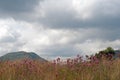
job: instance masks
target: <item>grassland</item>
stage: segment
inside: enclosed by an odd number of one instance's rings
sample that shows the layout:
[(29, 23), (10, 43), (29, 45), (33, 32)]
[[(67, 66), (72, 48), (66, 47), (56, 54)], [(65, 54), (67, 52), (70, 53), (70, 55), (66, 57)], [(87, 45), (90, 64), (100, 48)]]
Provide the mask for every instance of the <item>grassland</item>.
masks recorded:
[(66, 61), (62, 61), (59, 57), (58, 59), (51, 62), (43, 62), (32, 60), (27, 59), (15, 61), (10, 61), (0, 62), (0, 80), (120, 80), (120, 61), (119, 59), (113, 60), (108, 60), (104, 59), (99, 61), (99, 60), (96, 59), (87, 61), (83, 61), (81, 57), (79, 56), (78, 56), (74, 59), (67, 59)]

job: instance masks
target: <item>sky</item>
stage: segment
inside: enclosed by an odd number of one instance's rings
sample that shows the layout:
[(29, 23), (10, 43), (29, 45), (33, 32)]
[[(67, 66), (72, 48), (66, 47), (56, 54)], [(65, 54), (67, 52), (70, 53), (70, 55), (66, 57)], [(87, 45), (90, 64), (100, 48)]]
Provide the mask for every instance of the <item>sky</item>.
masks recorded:
[(75, 56), (78, 54), (82, 56), (85, 55), (90, 55), (95, 53), (109, 46), (113, 47), (115, 49), (120, 49), (120, 9), (119, 11), (120, 0), (0, 0), (0, 56), (1, 56), (9, 52), (23, 51), (34, 52), (43, 57), (48, 59), (58, 57), (64, 57), (62, 58)]

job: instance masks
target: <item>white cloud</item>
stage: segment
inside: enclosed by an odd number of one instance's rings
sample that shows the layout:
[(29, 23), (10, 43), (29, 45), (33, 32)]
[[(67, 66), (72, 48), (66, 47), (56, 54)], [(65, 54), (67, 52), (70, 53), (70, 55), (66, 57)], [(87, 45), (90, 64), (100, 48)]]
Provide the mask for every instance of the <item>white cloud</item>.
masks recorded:
[(2, 55), (8, 52), (14, 51), (18, 51), (20, 46), (24, 45), (23, 44), (23, 42), (21, 41), (19, 41), (19, 39), (21, 36), (20, 31), (23, 30), (23, 24), (19, 22), (17, 22), (13, 19), (12, 18), (10, 19), (0, 19), (0, 45), (1, 43), (0, 50), (0, 55)]
[(0, 22), (0, 26), (3, 26), (1, 27), (0, 28), (0, 45), (1, 43), (0, 50), (0, 55), (2, 55), (8, 52), (19, 51), (23, 50), (26, 51), (32, 51), (37, 53), (42, 56), (50, 57), (54, 57), (58, 56), (67, 57), (74, 56), (80, 53), (83, 55), (88, 54), (92, 54), (100, 50), (109, 46), (111, 46), (115, 48), (119, 48), (120, 41), (118, 38), (111, 41), (107, 40), (106, 35), (111, 34), (113, 34), (109, 30), (105, 31), (101, 30), (98, 28), (81, 28), (73, 30), (62, 29), (58, 29), (44, 28), (44, 27), (37, 24), (31, 24), (27, 22), (19, 21), (15, 21), (15, 20), (11, 18), (12, 19), (1, 19)]
[[(28, 51), (32, 51), (36, 52), (40, 55), (45, 56), (49, 56), (53, 57), (60, 56), (67, 57), (75, 55), (77, 55), (80, 51), (82, 55), (87, 54), (91, 54), (96, 52), (109, 46), (111, 46), (115, 48), (120, 48), (119, 43), (120, 45), (120, 39), (119, 35), (120, 27), (119, 29), (120, 22), (119, 24), (120, 16), (119, 18), (120, 13), (119, 9), (120, 1), (118, 0), (89, 0), (91, 1), (85, 0), (44, 0), (40, 0), (39, 5), (35, 3), (34, 4), (34, 5), (30, 7), (25, 7), (30, 9), (28, 11), (24, 11), (23, 7), (14, 8), (10, 7), (10, 10), (14, 10), (13, 11), (9, 11), (9, 6), (5, 8), (1, 6), (3, 10), (4, 9), (2, 13), (0, 11), (0, 16), (3, 16), (2, 19), (0, 17), (0, 45), (1, 43), (0, 50), (0, 55), (2, 55), (8, 52), (22, 50)], [(4, 16), (3, 12), (8, 12)], [(21, 11), (16, 11), (19, 10)]]
[(90, 55), (95, 54), (95, 53), (108, 47), (113, 47), (115, 49), (120, 49), (120, 45), (119, 47), (120, 43), (120, 40), (118, 39), (119, 40), (109, 41), (95, 40), (86, 40), (85, 42), (81, 43), (75, 45), (76, 49), (82, 53), (80, 54), (86, 55)]
[(77, 13), (77, 18), (78, 16), (81, 20), (81, 17), (84, 21), (84, 19), (88, 19), (93, 18), (99, 16), (116, 16), (114, 15), (118, 16), (120, 13), (118, 5), (119, 6), (120, 5), (120, 1), (118, 0), (113, 0), (115, 1), (111, 0), (96, 0), (98, 1), (94, 0), (89, 0), (91, 1), (85, 0), (73, 0), (73, 6)]
[(96, 2), (96, 0), (89, 0), (91, 1), (85, 0), (73, 0), (73, 6), (77, 13), (78, 13), (77, 16), (78, 17), (82, 18), (84, 20), (85, 19), (89, 19), (90, 17), (91, 19), (93, 6)]
[[(15, 21), (14, 19), (7, 19), (5, 20), (1, 19), (0, 22), (0, 26), (3, 26), (1, 27), (0, 28), (1, 31), (0, 34), (1, 32), (0, 39), (2, 47), (1, 45), (0, 49), (1, 55), (2, 55), (8, 52), (22, 50), (29, 51), (33, 51), (38, 53), (39, 54), (43, 54), (40, 52), (51, 46), (53, 46), (58, 47), (54, 45), (58, 45), (60, 46), (64, 45), (68, 45), (72, 40), (72, 38), (70, 38), (75, 36), (71, 33), (74, 31), (65, 30), (61, 30), (49, 29), (43, 28), (41, 25), (41, 28), (36, 28), (36, 27), (35, 23), (34, 25), (26, 22)], [(50, 52), (46, 53), (46, 54), (50, 54), (48, 53)], [(12, 40), (14, 41), (11, 41)]]

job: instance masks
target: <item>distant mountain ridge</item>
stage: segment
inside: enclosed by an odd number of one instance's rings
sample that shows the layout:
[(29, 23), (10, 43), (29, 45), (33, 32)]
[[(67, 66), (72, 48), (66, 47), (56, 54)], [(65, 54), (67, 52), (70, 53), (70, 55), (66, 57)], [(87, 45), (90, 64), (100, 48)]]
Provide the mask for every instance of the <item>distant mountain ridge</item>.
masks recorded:
[(19, 51), (17, 52), (11, 52), (4, 55), (0, 57), (0, 61), (4, 61), (13, 60), (11, 61), (15, 60), (26, 59), (38, 60), (43, 61), (48, 61), (46, 60), (43, 58), (42, 58), (35, 53), (33, 52), (27, 52), (23, 51)]
[(120, 50), (115, 50), (115, 53), (114, 58), (120, 58)]

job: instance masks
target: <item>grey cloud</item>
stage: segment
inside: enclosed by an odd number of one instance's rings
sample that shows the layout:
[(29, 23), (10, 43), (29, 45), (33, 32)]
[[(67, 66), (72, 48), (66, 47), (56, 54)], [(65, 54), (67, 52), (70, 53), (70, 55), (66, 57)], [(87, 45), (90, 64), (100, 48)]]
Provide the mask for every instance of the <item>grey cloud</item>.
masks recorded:
[[(45, 56), (61, 56), (65, 57), (76, 55), (80, 52), (89, 54), (89, 53), (97, 51), (103, 48), (103, 47), (112, 46), (115, 48), (120, 48), (119, 43), (120, 45), (120, 38), (119, 34), (120, 30), (119, 26), (120, 16), (119, 6), (120, 2), (119, 0), (101, 0), (95, 1), (97, 0), (91, 0), (94, 2), (92, 5), (88, 6), (86, 4), (84, 5), (88, 7), (87, 8), (83, 6), (83, 7), (82, 11), (78, 4), (77, 10), (74, 4), (74, 7), (73, 5), (72, 0), (58, 0), (60, 1), (54, 0), (45, 0), (39, 4), (37, 0), (31, 1), (33, 0), (11, 0), (11, 2), (6, 0), (0, 0), (0, 17), (3, 18), (5, 17), (8, 18), (10, 17), (13, 18), (13, 23), (11, 19), (7, 21), (3, 20), (1, 20), (0, 28), (4, 26), (10, 27), (9, 28), (6, 32), (5, 36), (1, 35), (0, 41), (1, 45), (0, 50), (0, 56), (3, 53), (20, 50), (32, 51), (36, 52), (40, 55)], [(89, 13), (87, 17), (83, 15), (87, 13)], [(42, 11), (43, 16), (40, 16)], [(36, 6), (36, 12), (34, 9)], [(35, 22), (37, 24), (32, 24)], [(79, 1), (81, 0), (77, 0), (75, 1)], [(21, 20), (20, 22), (17, 20)], [(7, 34), (10, 33), (10, 35)], [(2, 23), (5, 22), (4, 24)]]
[(5, 54), (9, 52), (18, 51), (19, 51), (22, 46), (24, 45), (24, 41), (21, 41), (20, 38), (22, 36), (20, 32), (18, 31), (20, 30), (16, 30), (19, 28), (20, 29), (18, 26), (18, 25), (22, 27), (23, 26), (19, 23), (17, 23), (13, 20), (8, 20), (10, 19), (6, 20), (0, 20), (0, 56)]
[[(37, 53), (41, 56), (55, 57), (57, 56), (68, 57), (77, 55), (78, 53), (83, 54), (87, 53), (85, 54), (94, 53), (96, 51), (98, 51), (103, 47), (111, 46), (120, 48), (119, 46), (120, 42), (120, 41), (116, 41), (120, 39), (119, 35), (119, 31), (120, 29), (107, 29), (91, 28), (81, 28), (73, 30), (74, 29), (67, 29), (69, 30), (63, 29), (48, 29), (44, 28), (40, 30), (35, 28), (35, 25), (34, 25), (30, 23), (24, 23), (24, 22), (20, 24), (18, 21), (10, 20), (3, 21), (3, 23), (1, 20), (0, 25), (4, 27), (0, 27), (1, 33), (3, 33), (4, 34), (0, 35), (0, 45), (1, 43), (0, 50), (0, 55), (2, 55), (8, 52), (23, 50), (26, 51), (32, 51)], [(92, 51), (93, 49), (93, 52)]]
[(69, 46), (69, 44), (62, 46), (64, 45), (58, 45), (56, 44), (51, 46), (47, 46), (42, 50), (40, 52), (45, 54), (40, 54), (43, 56), (55, 57), (59, 56), (70, 57), (78, 54), (78, 53), (74, 47), (75, 46), (70, 44)]
[(26, 21), (30, 21), (34, 18), (30, 16), (36, 15), (32, 13), (36, 12), (35, 11), (35, 7), (40, 4), (39, 3), (39, 2), (44, 0), (9, 0), (11, 1), (5, 0), (0, 0), (0, 17), (4, 19), (5, 18), (15, 18), (13, 19), (24, 21), (22, 20)]
[(0, 43), (9, 43), (17, 41), (16, 40), (16, 39), (10, 36), (6, 36), (0, 40)]
[(37, 0), (33, 0), (35, 1), (31, 0), (9, 0), (11, 1), (5, 0), (0, 0), (0, 10), (4, 12), (13, 13), (15, 12), (16, 13), (27, 11), (32, 10), (30, 9), (34, 7), (34, 5), (39, 1)]
[[(45, 17), (39, 19), (39, 20), (43, 25), (53, 28), (60, 28), (58, 29), (65, 28), (69, 29), (72, 28), (70, 29), (81, 28), (86, 28), (90, 27), (97, 28), (95, 27), (109, 28), (113, 29), (114, 28), (119, 28), (120, 22), (119, 24), (120, 18), (120, 12), (118, 6), (120, 5), (120, 1), (117, 0), (113, 1), (109, 0), (103, 1), (105, 0), (99, 1), (101, 0), (97, 1), (93, 0), (95, 3), (91, 6), (87, 8), (85, 8), (86, 12), (86, 13), (84, 11), (84, 6), (82, 11), (81, 9), (80, 11), (81, 8), (76, 10), (74, 9), (76, 8), (72, 7), (72, 3), (67, 0), (63, 0), (60, 2), (64, 1), (68, 2), (63, 4), (58, 4), (59, 1), (51, 0), (53, 1), (49, 1), (43, 2), (43, 5), (41, 4), (43, 7), (43, 12), (45, 13)], [(90, 18), (82, 18), (84, 13), (86, 14), (89, 13), (90, 13)], [(71, 4), (71, 6), (69, 5), (67, 4)], [(57, 3), (56, 4), (56, 5), (53, 4)], [(81, 7), (82, 7), (82, 6), (78, 5)], [(64, 9), (63, 7), (64, 5)], [(86, 7), (86, 4), (85, 5)]]
[[(8, 33), (5, 33), (7, 34), (0, 39), (0, 43), (12, 43), (17, 42), (19, 38), (21, 35), (18, 33), (14, 31), (9, 32), (8, 30)], [(10, 28), (10, 30), (11, 30), (11, 29)]]
[(76, 5), (73, 0), (62, 0), (58, 1), (54, 0), (17, 0), (13, 0), (9, 1), (5, 0), (0, 0), (0, 17), (3, 18), (11, 17), (17, 20), (21, 20), (33, 22), (44, 26), (48, 28), (65, 29), (70, 29), (87, 28), (91, 27), (96, 28), (111, 28), (111, 29), (115, 28), (119, 28), (120, 22), (119, 24), (120, 18), (120, 13), (119, 9), (120, 1), (118, 0), (113, 0), (115, 1), (109, 0), (101, 0), (95, 1), (97, 0), (92, 0), (91, 2), (87, 2), (86, 0), (83, 1), (82, 5), (78, 4), (81, 2), (81, 0), (75, 0), (79, 2), (75, 2), (77, 3)]

